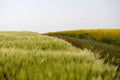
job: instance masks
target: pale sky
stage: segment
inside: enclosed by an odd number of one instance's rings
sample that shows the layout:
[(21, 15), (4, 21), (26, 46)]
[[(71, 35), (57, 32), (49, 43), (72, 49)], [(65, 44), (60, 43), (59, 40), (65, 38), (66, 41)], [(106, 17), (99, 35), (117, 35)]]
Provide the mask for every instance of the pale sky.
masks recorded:
[(0, 0), (0, 31), (31, 31), (43, 33), (44, 32), (48, 32), (65, 30), (78, 29), (92, 29), (111, 28), (120, 28), (120, 0)]

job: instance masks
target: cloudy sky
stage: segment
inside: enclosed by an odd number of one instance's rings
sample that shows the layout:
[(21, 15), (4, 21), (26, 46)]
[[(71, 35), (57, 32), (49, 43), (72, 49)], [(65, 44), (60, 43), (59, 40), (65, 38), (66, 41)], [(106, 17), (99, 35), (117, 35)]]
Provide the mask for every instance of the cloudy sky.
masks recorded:
[(0, 0), (0, 31), (33, 31), (42, 33), (43, 32), (59, 31), (63, 30), (80, 29), (89, 29), (108, 28), (120, 28), (120, 0)]

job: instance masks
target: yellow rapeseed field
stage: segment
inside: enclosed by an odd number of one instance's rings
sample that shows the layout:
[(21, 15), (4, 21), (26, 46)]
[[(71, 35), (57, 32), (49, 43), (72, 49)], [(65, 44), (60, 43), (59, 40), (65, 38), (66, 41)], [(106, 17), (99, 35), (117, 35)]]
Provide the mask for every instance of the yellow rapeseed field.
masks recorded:
[(97, 41), (111, 44), (115, 45), (120, 46), (120, 29), (97, 29), (95, 30), (75, 30), (63, 31), (59, 32), (47, 33), (49, 34), (60, 35), (64, 35), (72, 37), (81, 38), (81, 39), (85, 38), (83, 39), (88, 39)]

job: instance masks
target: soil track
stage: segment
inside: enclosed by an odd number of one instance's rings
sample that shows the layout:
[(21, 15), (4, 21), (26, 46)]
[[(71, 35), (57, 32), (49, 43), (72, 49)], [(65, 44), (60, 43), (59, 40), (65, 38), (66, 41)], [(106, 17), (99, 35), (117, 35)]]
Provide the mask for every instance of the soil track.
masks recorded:
[(60, 35), (48, 35), (50, 36), (57, 37), (66, 41), (67, 41), (73, 45), (73, 46), (81, 48), (86, 48), (86, 47), (92, 50), (97, 51), (101, 51), (99, 52), (103, 55), (102, 56), (109, 54), (109, 57), (112, 58), (114, 57), (120, 59), (120, 48), (116, 47), (114, 47), (111, 45), (97, 42), (93, 41), (86, 40), (82, 39), (78, 39), (71, 37)]

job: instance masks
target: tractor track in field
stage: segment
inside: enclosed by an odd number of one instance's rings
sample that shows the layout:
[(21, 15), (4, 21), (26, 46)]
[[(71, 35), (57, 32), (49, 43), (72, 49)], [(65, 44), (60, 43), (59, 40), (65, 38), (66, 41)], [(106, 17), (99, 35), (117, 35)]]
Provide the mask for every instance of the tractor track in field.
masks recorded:
[(120, 48), (116, 47), (114, 47), (111, 45), (102, 43), (96, 42), (91, 41), (82, 39), (78, 39), (71, 37), (60, 35), (48, 35), (50, 36), (57, 37), (66, 41), (67, 41), (73, 45), (73, 46), (81, 48), (86, 48), (86, 47), (94, 50), (99, 51), (103, 54), (101, 55), (105, 55), (109, 54), (109, 57), (113, 57), (118, 58), (120, 59)]

